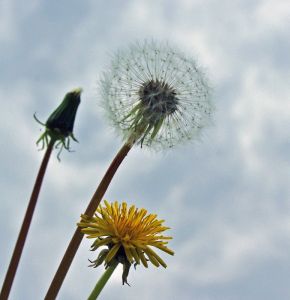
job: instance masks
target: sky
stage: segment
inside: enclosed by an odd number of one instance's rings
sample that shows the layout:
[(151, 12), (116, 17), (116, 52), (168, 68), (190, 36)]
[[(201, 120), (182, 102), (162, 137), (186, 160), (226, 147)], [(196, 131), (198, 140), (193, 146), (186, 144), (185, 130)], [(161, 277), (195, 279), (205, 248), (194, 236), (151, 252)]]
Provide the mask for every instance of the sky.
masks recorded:
[[(108, 201), (125, 201), (158, 214), (171, 229), (169, 233), (173, 238), (169, 245), (175, 252), (174, 257), (160, 253), (168, 265), (167, 269), (138, 267), (130, 272), (128, 280), (131, 287), (121, 285), (121, 266), (115, 272), (99, 299), (114, 300), (148, 299), (243, 300), (285, 300), (290, 298), (290, 86), (290, 2), (286, 0), (174, 0), (74, 1), (0, 0), (0, 132), (1, 136), (0, 161), (1, 208), (0, 213), (0, 282), (3, 281), (32, 188), (43, 154), (35, 143), (41, 133), (41, 126), (34, 121), (33, 114), (44, 121), (69, 90), (78, 87), (83, 87), (82, 100), (76, 119), (74, 133), (80, 144), (72, 144), (73, 153), (63, 152), (59, 163), (55, 150), (50, 161), (24, 251), (11, 293), (11, 300), (43, 299), (78, 221), (107, 167), (122, 144), (122, 140), (109, 125), (101, 108), (98, 80), (109, 64), (112, 53), (137, 40), (152, 39), (170, 42), (189, 55), (195, 57), (205, 70), (213, 88), (213, 99), (216, 109), (213, 118), (213, 124), (204, 130), (200, 140), (159, 153), (134, 147), (124, 161), (113, 180), (105, 196)], [(104, 269), (88, 267), (88, 259), (94, 259), (97, 254), (89, 251), (91, 241), (84, 240), (60, 291), (58, 300), (86, 299)]]

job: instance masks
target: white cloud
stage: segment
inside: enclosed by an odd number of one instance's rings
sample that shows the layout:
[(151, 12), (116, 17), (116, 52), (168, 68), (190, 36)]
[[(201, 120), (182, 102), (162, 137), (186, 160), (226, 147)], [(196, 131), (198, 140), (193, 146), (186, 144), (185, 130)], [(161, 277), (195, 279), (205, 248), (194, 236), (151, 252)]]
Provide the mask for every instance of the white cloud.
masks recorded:
[(290, 223), (288, 217), (284, 216), (279, 222), (267, 222), (260, 224), (251, 221), (253, 226), (240, 227), (217, 220), (210, 220), (200, 232), (195, 236), (187, 241), (176, 250), (177, 261), (174, 266), (179, 276), (185, 276), (184, 279), (196, 285), (205, 286), (209, 284), (222, 284), (234, 282), (241, 278), (249, 276), (253, 269), (274, 258), (279, 258), (284, 256), (287, 252), (285, 245), (289, 246), (289, 242), (285, 242), (286, 235), (289, 235), (289, 227)]
[(8, 0), (2, 0), (0, 4), (0, 40), (3, 41), (12, 41), (15, 36), (15, 24), (13, 21), (13, 12), (12, 14), (13, 6), (13, 2)]
[(255, 14), (259, 21), (260, 22), (262, 22), (263, 26), (267, 26), (268, 29), (280, 29), (285, 30), (285, 24), (289, 23), (290, 17), (290, 5), (289, 1), (285, 0), (279, 0), (275, 1), (271, 0), (265, 0), (263, 1), (262, 1), (257, 10)]
[[(97, 184), (121, 143), (110, 131), (98, 111), (96, 92), (91, 87), (109, 58), (106, 52), (137, 38), (150, 37), (169, 39), (189, 53), (198, 54), (201, 63), (208, 67), (217, 87), (214, 97), (218, 111), (215, 124), (206, 143), (175, 149), (169, 154), (152, 154), (136, 148), (131, 151), (118, 171), (107, 194), (109, 200), (124, 199), (157, 212), (172, 229), (175, 257), (164, 257), (169, 266), (167, 270), (157, 269), (131, 271), (130, 277), (133, 287), (126, 289), (120, 285), (120, 269), (104, 293), (105, 299), (115, 299), (116, 294), (122, 299), (147, 298), (176, 299), (182, 294), (182, 299), (210, 299), (214, 290), (217, 299), (225, 299), (222, 290), (228, 290), (229, 299), (245, 299), (242, 288), (230, 289), (238, 286), (250, 290), (252, 279), (261, 280), (257, 274), (267, 268), (267, 263), (289, 265), (289, 194), (289, 137), (290, 119), (289, 55), (281, 56), (281, 49), (287, 49), (289, 5), (287, 1), (179, 1), (157, 1), (112, 2), (101, 4), (91, 0), (88, 11), (84, 10), (79, 22), (46, 14), (47, 23), (55, 22), (54, 32), (39, 43), (35, 29), (45, 25), (35, 23), (33, 16), (41, 16), (44, 1), (19, 2), (3, 0), (0, 5), (0, 40), (5, 44), (0, 50), (9, 58), (2, 67), (1, 105), (2, 173), (3, 190), (1, 222), (2, 232), (0, 245), (11, 248), (18, 228), (15, 224), (20, 221), (42, 152), (38, 153), (34, 144), (39, 127), (31, 117), (35, 110), (41, 120), (62, 95), (58, 95), (77, 85), (82, 85), (85, 89), (77, 121), (76, 133), (81, 144), (72, 147), (78, 152), (72, 154), (64, 153), (60, 164), (53, 158), (49, 166), (33, 225), (29, 242), (14, 289), (13, 299), (27, 298), (42, 296), (71, 235), (76, 217), (87, 204)], [(84, 242), (61, 292), (61, 299), (79, 299), (88, 294), (102, 270), (88, 270), (86, 258), (92, 258), (88, 242)], [(254, 288), (258, 295), (255, 299), (265, 299), (261, 294), (289, 288), (269, 270), (271, 285)], [(18, 38), (23, 25), (31, 29), (30, 44)], [(29, 68), (20, 54), (24, 46), (31, 56), (27, 62), (33, 62)], [(65, 42), (55, 29), (62, 28), (64, 23), (72, 30), (66, 32)], [(7, 265), (8, 253), (0, 257), (0, 265)], [(39, 280), (37, 287), (29, 288), (35, 275)], [(64, 2), (79, 14), (78, 5)], [(14, 41), (19, 42), (19, 48), (11, 47)], [(24, 63), (19, 68), (19, 57)], [(279, 33), (279, 45), (275, 34)], [(1, 279), (5, 271), (2, 267)]]
[(0, 41), (8, 43), (16, 40), (18, 36), (19, 32), (19, 26), (21, 26), (21, 21), (27, 17), (36, 10), (40, 3), (36, 0), (31, 0), (26, 2), (15, 0), (2, 0), (0, 3)]

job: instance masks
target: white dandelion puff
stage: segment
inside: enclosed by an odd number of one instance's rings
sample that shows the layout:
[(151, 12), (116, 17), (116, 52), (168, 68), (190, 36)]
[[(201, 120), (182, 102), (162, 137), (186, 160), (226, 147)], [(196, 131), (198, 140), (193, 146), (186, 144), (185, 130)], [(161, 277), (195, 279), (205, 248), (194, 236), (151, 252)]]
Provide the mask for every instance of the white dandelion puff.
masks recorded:
[(197, 137), (202, 129), (210, 122), (213, 109), (210, 94), (210, 90), (207, 80), (194, 59), (186, 57), (183, 53), (164, 43), (148, 42), (136, 43), (119, 52), (114, 56), (109, 69), (105, 72), (101, 81), (101, 89), (104, 106), (115, 128), (121, 132), (124, 139), (133, 138), (134, 142), (145, 146), (163, 149)]

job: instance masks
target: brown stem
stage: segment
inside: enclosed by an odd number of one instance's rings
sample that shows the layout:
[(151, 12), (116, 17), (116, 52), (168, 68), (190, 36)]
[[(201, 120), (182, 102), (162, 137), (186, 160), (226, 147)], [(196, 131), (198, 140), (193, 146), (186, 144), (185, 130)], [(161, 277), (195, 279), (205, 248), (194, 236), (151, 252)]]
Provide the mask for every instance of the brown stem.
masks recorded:
[(4, 300), (8, 299), (11, 289), (21, 256), (28, 233), (31, 222), (38, 198), (42, 183), (46, 170), (49, 159), (53, 148), (54, 142), (55, 141), (51, 140), (48, 146), (42, 161), (33, 189), (27, 209), (24, 218), (18, 237), (8, 269), (5, 277), (0, 296), (0, 300)]
[[(67, 273), (75, 255), (81, 242), (84, 235), (78, 227), (77, 228), (69, 244), (61, 262), (45, 297), (45, 300), (52, 300), (56, 298)], [(86, 216), (92, 217), (94, 214), (108, 187), (112, 179), (118, 168), (129, 151), (131, 149), (132, 145), (126, 142), (115, 157), (104, 176), (92, 198), (85, 212)]]

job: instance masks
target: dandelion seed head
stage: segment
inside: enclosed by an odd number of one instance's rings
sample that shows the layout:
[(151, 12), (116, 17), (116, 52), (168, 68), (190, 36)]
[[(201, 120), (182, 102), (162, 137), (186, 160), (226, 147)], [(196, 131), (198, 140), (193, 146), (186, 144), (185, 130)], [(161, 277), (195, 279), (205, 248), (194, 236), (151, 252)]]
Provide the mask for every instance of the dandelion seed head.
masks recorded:
[(125, 140), (135, 133), (136, 143), (157, 149), (164, 149), (194, 138), (198, 136), (203, 128), (210, 123), (214, 108), (210, 98), (211, 91), (206, 77), (194, 59), (188, 57), (178, 50), (173, 48), (168, 43), (146, 42), (136, 43), (123, 50), (119, 51), (113, 58), (110, 66), (104, 74), (100, 84), (104, 106), (114, 127), (120, 132)]
[(177, 108), (178, 103), (178, 99), (176, 96), (176, 91), (165, 82), (162, 82), (151, 80), (146, 82), (141, 86), (139, 90), (139, 94), (140, 100), (148, 112), (148, 118), (152, 119), (151, 122), (153, 122), (158, 119), (160, 115), (169, 115), (175, 112)]

